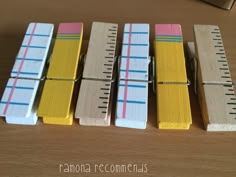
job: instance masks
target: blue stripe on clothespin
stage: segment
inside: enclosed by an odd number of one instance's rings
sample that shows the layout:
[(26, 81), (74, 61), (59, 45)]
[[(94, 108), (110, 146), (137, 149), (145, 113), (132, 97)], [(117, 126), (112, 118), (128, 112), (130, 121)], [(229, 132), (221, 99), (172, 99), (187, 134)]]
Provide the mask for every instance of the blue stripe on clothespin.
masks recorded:
[(32, 48), (39, 48), (44, 49), (48, 47), (42, 46), (31, 46), (25, 45), (21, 45), (21, 47)]
[(30, 72), (24, 72), (12, 71), (12, 73), (16, 74), (20, 73), (19, 74), (32, 75), (38, 75), (38, 73)]
[(132, 104), (146, 104), (146, 102), (142, 101), (129, 100), (123, 101), (125, 100), (120, 100), (120, 99), (116, 101), (123, 103), (124, 103), (124, 102)]
[(129, 85), (124, 84), (120, 84), (118, 85), (123, 87), (126, 86), (136, 88), (146, 88), (146, 86), (144, 85), (137, 85), (127, 84)]
[(148, 44), (141, 44), (127, 43), (123, 43), (123, 45), (127, 45), (128, 47), (128, 45), (133, 46), (148, 46)]
[[(147, 73), (147, 71), (143, 70), (128, 70), (129, 71), (128, 72), (141, 73)], [(123, 69), (120, 69), (121, 72), (127, 72), (127, 70)]]
[(50, 35), (42, 34), (31, 34), (27, 33), (27, 34), (24, 35), (27, 36), (32, 36), (45, 37), (50, 37)]
[[(35, 89), (32, 87), (25, 87), (19, 86), (15, 86), (14, 88), (17, 89), (31, 90)], [(6, 88), (13, 88), (13, 87), (14, 86), (6, 86)]]
[(124, 34), (148, 34), (148, 32), (126, 32), (125, 30)]
[(20, 60), (33, 61), (42, 62), (43, 60), (42, 59), (28, 58), (16, 58), (16, 60)]
[(148, 59), (148, 57), (136, 56), (121, 56), (121, 58), (125, 58), (128, 59), (126, 58), (133, 59)]
[(0, 104), (7, 104), (16, 105), (25, 106), (29, 106), (29, 103), (25, 103), (15, 102), (9, 102), (1, 101)]

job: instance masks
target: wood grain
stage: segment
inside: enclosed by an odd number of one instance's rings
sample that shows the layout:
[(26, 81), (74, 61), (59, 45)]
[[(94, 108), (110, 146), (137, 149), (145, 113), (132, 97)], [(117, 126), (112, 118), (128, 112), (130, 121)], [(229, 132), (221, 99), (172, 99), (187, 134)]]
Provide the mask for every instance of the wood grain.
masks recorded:
[(221, 36), (219, 27), (211, 25), (195, 25), (194, 28), (196, 45), (195, 43), (198, 64), (197, 68), (198, 76), (198, 89), (199, 101), (201, 108), (205, 127), (207, 131), (236, 131), (236, 98), (233, 87), (227, 59)]
[[(157, 123), (156, 116), (156, 98), (151, 89), (149, 91), (149, 116), (146, 130), (139, 130), (119, 128), (114, 126), (113, 117), (111, 127), (91, 127), (79, 126), (77, 119), (72, 126), (66, 126), (44, 125), (40, 122), (34, 127), (29, 126), (7, 125), (2, 117), (0, 121), (0, 176), (9, 177), (20, 176), (31, 177), (40, 176), (44, 177), (81, 176), (97, 177), (116, 176), (127, 176), (170, 177), (175, 176), (190, 177), (235, 177), (236, 151), (236, 132), (218, 133), (209, 133), (204, 130), (197, 97), (193, 92), (192, 84), (189, 89), (190, 95), (190, 100), (193, 123), (188, 131), (160, 130), (156, 128)], [(89, 40), (92, 20), (117, 23), (121, 26), (128, 22), (145, 22), (150, 23), (150, 41), (154, 42), (154, 23), (177, 23), (181, 24), (185, 41), (193, 41), (193, 24), (216, 24), (220, 26), (231, 72), (232, 80), (236, 83), (236, 50), (235, 25), (236, 11), (235, 5), (230, 12), (219, 9), (197, 0), (180, 0), (176, 3), (165, 0), (146, 1), (124, 0), (117, 1), (101, 0), (96, 4), (91, 0), (82, 1), (78, 0), (65, 1), (61, 0), (53, 1), (42, 0), (38, 1), (31, 1), (21, 0), (20, 3), (11, 0), (1, 2), (0, 13), (0, 95), (2, 95), (20, 45), (29, 21), (41, 21), (54, 23), (57, 27), (59, 22), (72, 21), (79, 21), (84, 22), (84, 39)], [(84, 162), (97, 163), (148, 163), (148, 174), (136, 174), (132, 173), (120, 174), (91, 173), (87, 174), (59, 173), (59, 164), (68, 163), (86, 163)], [(122, 38), (121, 29), (118, 33), (118, 40)], [(151, 47), (151, 55), (153, 55), (153, 48)]]
[[(113, 68), (115, 61), (116, 44), (117, 38), (118, 25), (110, 23), (94, 22), (92, 27), (90, 36), (89, 40), (88, 51), (86, 55), (86, 57), (83, 74), (83, 78), (101, 79), (104, 80), (112, 80)], [(106, 66), (105, 64), (110, 65), (111, 63), (111, 66)]]
[(227, 57), (225, 53), (224, 45), (222, 39), (219, 27), (215, 25), (194, 25), (194, 30), (196, 45), (195, 44), (196, 50), (196, 54), (199, 62), (199, 75), (198, 77), (200, 82), (202, 83), (211, 84), (209, 83), (216, 84), (231, 84), (232, 82), (228, 64)]
[(205, 127), (207, 131), (236, 131), (236, 99), (235, 94), (233, 90), (234, 88), (233, 86), (219, 85), (204, 85), (199, 88), (199, 102), (201, 106), (203, 119)]
[(107, 81), (108, 82), (97, 80), (89, 80), (83, 79), (81, 83), (78, 100), (77, 102), (75, 114), (75, 118), (79, 118), (80, 120), (80, 124), (83, 125), (93, 125), (108, 126), (110, 125), (110, 121), (109, 108), (110, 101), (111, 87), (111, 82)]
[(116, 49), (117, 35), (118, 26), (117, 24), (98, 22), (93, 22), (88, 46), (88, 50), (86, 56), (81, 84), (75, 112), (75, 118), (80, 118), (80, 125), (101, 126), (109, 126), (111, 117), (110, 113), (111, 111), (111, 103), (110, 99), (111, 95), (111, 88), (113, 77), (113, 71), (115, 60)]

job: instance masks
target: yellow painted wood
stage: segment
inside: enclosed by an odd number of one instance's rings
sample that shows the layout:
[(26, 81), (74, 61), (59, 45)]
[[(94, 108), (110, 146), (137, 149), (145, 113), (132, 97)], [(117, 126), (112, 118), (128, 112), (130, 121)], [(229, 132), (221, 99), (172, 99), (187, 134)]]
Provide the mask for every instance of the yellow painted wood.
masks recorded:
[(68, 116), (68, 117), (62, 119), (58, 119), (58, 117), (43, 117), (43, 122), (46, 124), (50, 124), (65, 125), (72, 125), (73, 123), (73, 112), (71, 112)]
[(162, 82), (178, 82), (187, 83), (186, 69), (185, 64), (184, 52), (183, 47), (183, 43), (181, 42), (157, 42), (156, 40), (155, 45), (155, 54), (156, 62), (157, 78), (157, 82), (161, 83)]
[(74, 108), (71, 103), (72, 101), (74, 85), (74, 81), (77, 77), (77, 71), (82, 40), (83, 30), (83, 23), (61, 23), (59, 26), (53, 51), (50, 62), (49, 71), (48, 69), (47, 79), (45, 83), (40, 102), (38, 110), (38, 116), (43, 117), (43, 122), (49, 124), (68, 125), (72, 125), (73, 119)]
[(157, 104), (158, 124), (160, 129), (189, 129), (189, 127), (192, 122), (190, 106), (190, 104), (187, 85), (181, 84), (157, 84)]
[(45, 123), (56, 124), (62, 124), (71, 125), (72, 123), (73, 115), (72, 117), (71, 112), (73, 112), (73, 107), (71, 107), (74, 85), (74, 81), (56, 80), (46, 80), (42, 94), (40, 102), (38, 109), (38, 116), (43, 117), (43, 119)]
[(189, 129), (190, 125), (192, 121), (189, 97), (187, 81), (187, 78), (184, 53), (181, 26), (177, 24), (157, 24), (155, 30), (156, 37), (155, 44), (156, 71), (157, 95), (157, 103), (158, 125), (159, 129)]
[(60, 79), (72, 79), (72, 80), (76, 79), (78, 65), (79, 61), (79, 57), (81, 48), (83, 33), (83, 27), (80, 34), (72, 35), (68, 34), (66, 36), (61, 34), (57, 34), (53, 51), (51, 58), (50, 63), (49, 69), (47, 74), (47, 78)]

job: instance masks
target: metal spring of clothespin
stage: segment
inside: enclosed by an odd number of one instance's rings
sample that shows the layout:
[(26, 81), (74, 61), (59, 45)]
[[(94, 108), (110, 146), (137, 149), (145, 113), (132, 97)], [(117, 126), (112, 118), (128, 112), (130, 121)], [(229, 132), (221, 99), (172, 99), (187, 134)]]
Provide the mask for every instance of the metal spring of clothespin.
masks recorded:
[(198, 71), (198, 62), (195, 54), (194, 47), (194, 43), (192, 42), (187, 42), (186, 47), (187, 47), (187, 51), (189, 62), (190, 60), (191, 71), (193, 75), (193, 82), (194, 90), (195, 94), (198, 94), (197, 90), (198, 86), (197, 87), (198, 83), (198, 79), (197, 75)]
[(78, 70), (77, 75), (77, 77), (74, 82), (77, 82), (82, 79), (82, 75), (84, 66), (85, 64), (86, 54), (81, 54), (79, 58), (80, 63), (79, 61), (77, 72)]
[[(191, 70), (191, 71), (193, 75), (193, 81), (194, 91), (197, 96), (198, 94), (198, 76), (199, 68), (198, 68), (199, 66), (197, 57), (195, 51), (193, 50), (195, 46), (194, 47), (194, 42), (188, 42), (186, 45), (188, 57), (190, 62)], [(230, 85), (234, 85), (234, 82), (231, 83), (233, 84), (227, 84)], [(218, 84), (213, 84), (216, 85)], [(226, 83), (225, 85), (227, 85)]]
[[(152, 81), (148, 83), (153, 83), (153, 91), (155, 95), (156, 93), (156, 73), (155, 75), (156, 71), (156, 65), (159, 63), (156, 63), (155, 58), (155, 56), (153, 56), (152, 58), (151, 56), (151, 61), (152, 69), (151, 74), (152, 72), (151, 80)], [(189, 79), (188, 79), (186, 83), (174, 82), (161, 82), (164, 84), (187, 84), (189, 87), (191, 84), (191, 83)]]

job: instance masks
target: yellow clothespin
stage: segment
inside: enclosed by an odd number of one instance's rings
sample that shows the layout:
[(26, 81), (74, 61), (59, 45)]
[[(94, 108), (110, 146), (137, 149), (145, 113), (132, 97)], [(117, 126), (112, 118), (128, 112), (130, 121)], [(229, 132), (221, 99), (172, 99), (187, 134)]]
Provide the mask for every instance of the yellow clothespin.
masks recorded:
[(42, 96), (40, 102), (38, 111), (38, 115), (43, 118), (43, 122), (49, 124), (54, 124), (71, 125), (73, 121), (73, 116), (74, 108), (72, 102), (74, 86), (74, 83), (77, 76), (77, 71), (79, 60), (80, 51), (82, 42), (83, 28), (83, 23), (60, 23), (59, 27), (50, 63), (46, 81), (43, 89)]
[(182, 35), (181, 26), (177, 24), (157, 24), (155, 27), (156, 40), (155, 41), (156, 72), (157, 94), (157, 103), (158, 125), (160, 129), (189, 129), (190, 125), (192, 122), (188, 89), (188, 79), (187, 81), (185, 62), (183, 46), (183, 40)]

